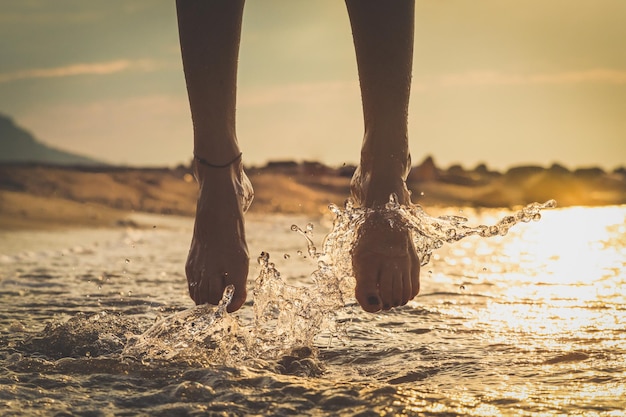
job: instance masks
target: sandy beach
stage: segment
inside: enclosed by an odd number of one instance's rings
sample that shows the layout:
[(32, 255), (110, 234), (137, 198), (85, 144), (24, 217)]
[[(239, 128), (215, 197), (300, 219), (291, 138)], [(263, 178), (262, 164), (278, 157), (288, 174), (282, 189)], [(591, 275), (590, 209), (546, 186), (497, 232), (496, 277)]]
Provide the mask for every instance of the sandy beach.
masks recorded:
[[(133, 225), (128, 215), (140, 212), (194, 216), (197, 187), (189, 167), (163, 168), (101, 167), (68, 167), (24, 164), (0, 165), (0, 229), (38, 229), (65, 227), (105, 227)], [(521, 167), (513, 168), (504, 173), (492, 172), (482, 167), (469, 171), (457, 166), (444, 170), (436, 167), (431, 159), (426, 159), (422, 164), (413, 168), (408, 180), (414, 203), (427, 207), (469, 206), (474, 207), (515, 207), (537, 201), (556, 199), (560, 207), (580, 205), (589, 206), (626, 204), (626, 175), (620, 170), (609, 173), (593, 168), (570, 171), (556, 165), (549, 168), (533, 167)], [(255, 197), (250, 213), (272, 213), (303, 214), (317, 218), (328, 212), (328, 203), (342, 205), (349, 194), (349, 184), (353, 167), (330, 168), (318, 163), (275, 162), (261, 168), (248, 167), (247, 172), (255, 190)]]

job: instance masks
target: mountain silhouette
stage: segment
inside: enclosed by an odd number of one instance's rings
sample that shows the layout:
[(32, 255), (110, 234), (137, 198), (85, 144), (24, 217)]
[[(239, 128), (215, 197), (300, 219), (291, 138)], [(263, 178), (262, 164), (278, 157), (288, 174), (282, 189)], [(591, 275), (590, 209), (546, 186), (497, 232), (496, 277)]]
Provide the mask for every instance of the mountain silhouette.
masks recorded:
[(30, 132), (15, 124), (10, 117), (0, 114), (0, 163), (40, 163), (60, 165), (106, 165), (106, 163), (87, 157), (57, 149), (46, 145), (38, 141)]

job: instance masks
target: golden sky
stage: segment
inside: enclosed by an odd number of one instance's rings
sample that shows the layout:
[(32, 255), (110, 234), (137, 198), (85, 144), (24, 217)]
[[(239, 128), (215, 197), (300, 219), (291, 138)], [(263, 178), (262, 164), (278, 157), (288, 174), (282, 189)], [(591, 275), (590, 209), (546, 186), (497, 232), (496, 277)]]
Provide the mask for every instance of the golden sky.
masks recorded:
[[(418, 0), (416, 4), (416, 35), (410, 117), (411, 148), (414, 162), (431, 154), (441, 166), (459, 162), (468, 168), (482, 162), (498, 170), (514, 165), (561, 163), (571, 168), (598, 165), (610, 170), (626, 163), (626, 0), (527, 0), (523, 1), (483, 0)], [(191, 153), (191, 125), (178, 45), (174, 0), (0, 0), (0, 113), (7, 114), (47, 144), (114, 162), (138, 165), (171, 165), (189, 160)], [(238, 102), (238, 135), (246, 163), (261, 164), (273, 159), (319, 160), (332, 165), (358, 162), (362, 125), (356, 66), (347, 14), (342, 0), (247, 0), (240, 54)]]

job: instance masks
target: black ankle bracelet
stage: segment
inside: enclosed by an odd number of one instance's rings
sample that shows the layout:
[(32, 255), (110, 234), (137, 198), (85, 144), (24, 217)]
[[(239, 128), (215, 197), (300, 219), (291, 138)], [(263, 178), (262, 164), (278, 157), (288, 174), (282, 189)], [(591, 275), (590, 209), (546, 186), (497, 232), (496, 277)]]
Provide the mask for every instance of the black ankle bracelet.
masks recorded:
[(205, 159), (194, 154), (194, 159), (201, 164), (212, 168), (223, 168), (227, 167), (231, 165), (242, 157), (242, 152), (240, 152), (235, 158), (225, 164), (221, 165), (222, 164), (215, 164), (211, 163)]

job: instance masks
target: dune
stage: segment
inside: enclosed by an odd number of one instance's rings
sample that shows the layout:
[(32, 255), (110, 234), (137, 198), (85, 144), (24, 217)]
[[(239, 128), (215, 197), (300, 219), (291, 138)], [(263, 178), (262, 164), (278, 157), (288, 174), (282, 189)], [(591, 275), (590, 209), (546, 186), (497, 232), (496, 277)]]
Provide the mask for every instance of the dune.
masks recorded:
[[(195, 180), (188, 169), (95, 168), (30, 165), (0, 166), (0, 230), (17, 229), (33, 229), (67, 227), (108, 227), (132, 224), (131, 215), (138, 212), (158, 214), (194, 216), (197, 191)], [(250, 209), (250, 213), (298, 213), (318, 217), (328, 212), (327, 205), (331, 203), (343, 204), (347, 194), (334, 189), (328, 189), (318, 180), (315, 186), (310, 183), (297, 181), (294, 177), (278, 173), (253, 171), (249, 175), (255, 191), (254, 203)], [(348, 189), (348, 180), (340, 177), (341, 190)]]
[[(131, 215), (138, 212), (171, 215), (194, 216), (197, 186), (189, 168), (181, 166), (174, 168), (76, 167), (29, 164), (0, 164), (0, 230), (33, 228), (70, 227), (105, 227), (133, 225)], [(555, 198), (560, 206), (626, 204), (626, 176), (623, 169), (608, 173), (594, 168), (571, 171), (556, 165), (548, 169), (537, 167), (517, 167), (503, 174), (490, 171), (483, 166), (467, 171), (458, 165), (445, 170), (437, 168), (431, 158), (427, 158), (422, 165), (414, 167), (407, 184), (412, 193), (413, 202), (426, 207), (513, 207)], [(330, 168), (318, 163), (308, 162), (300, 164), (289, 161), (247, 170), (256, 193), (250, 213), (290, 213), (305, 214), (315, 218), (328, 213), (328, 203), (342, 205), (349, 194), (350, 175), (354, 167)]]
[(68, 200), (63, 198), (42, 196), (20, 192), (0, 190), (0, 230), (51, 229), (74, 227), (111, 227), (130, 224), (130, 212), (109, 207), (94, 203), (84, 203)]

